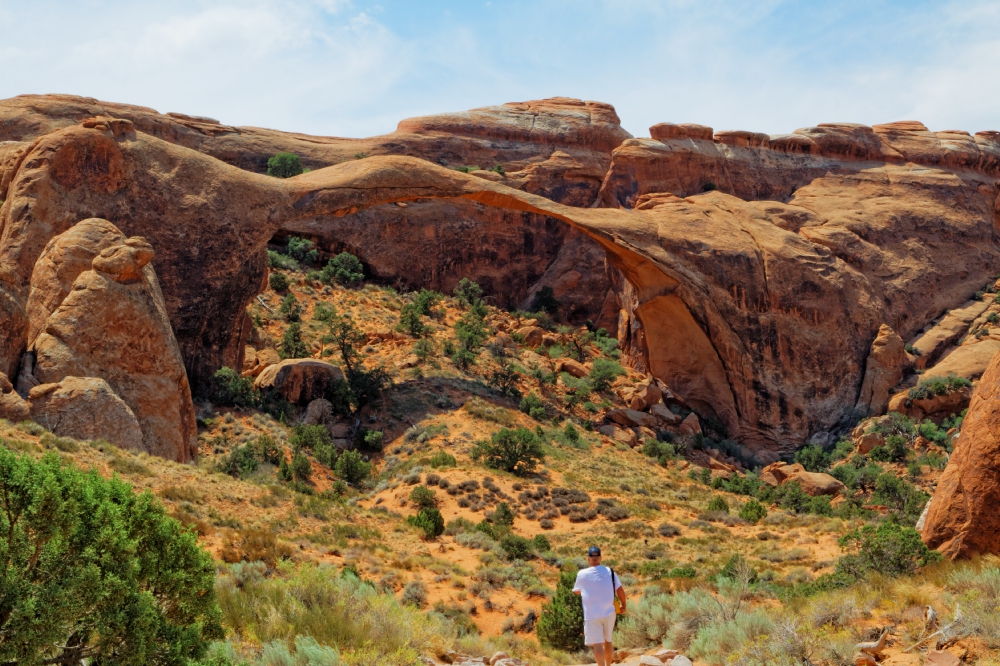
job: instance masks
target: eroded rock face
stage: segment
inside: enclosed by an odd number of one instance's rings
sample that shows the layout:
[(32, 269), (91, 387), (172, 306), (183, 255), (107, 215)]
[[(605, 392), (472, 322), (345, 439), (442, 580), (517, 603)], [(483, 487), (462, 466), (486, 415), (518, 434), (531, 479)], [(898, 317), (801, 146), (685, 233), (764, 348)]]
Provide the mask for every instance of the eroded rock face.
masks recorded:
[(142, 430), (134, 413), (105, 380), (97, 377), (66, 377), (56, 384), (42, 384), (33, 389), (31, 395), (31, 419), (58, 435), (83, 440), (103, 439), (121, 448), (135, 450), (144, 450)]
[(996, 356), (982, 377), (974, 393), (958, 439), (930, 503), (922, 533), (923, 539), (928, 546), (938, 550), (951, 559), (971, 557), (976, 554), (1000, 553), (1000, 513), (996, 510), (1000, 503), (1000, 356)]
[[(42, 398), (39, 389), (61, 386), (38, 404), (32, 397), (32, 415), (51, 425), (55, 432), (88, 439), (103, 437), (116, 444), (182, 462), (191, 460), (196, 454), (196, 422), (186, 375), (152, 265), (153, 250), (145, 238), (127, 238), (105, 219), (86, 219), (50, 241), (36, 263), (29, 298), (29, 344), (36, 360), (32, 375), (40, 384), (30, 394)], [(65, 420), (59, 416), (60, 410), (68, 412)]]
[(254, 387), (259, 390), (273, 389), (294, 404), (307, 405), (316, 400), (325, 397), (333, 386), (344, 379), (343, 372), (337, 367), (324, 361), (313, 359), (287, 359), (268, 366), (255, 378)]
[[(586, 206), (593, 204), (611, 160), (611, 151), (629, 137), (611, 105), (560, 97), (403, 120), (392, 134), (365, 139), (314, 137), (257, 128), (231, 127), (214, 120), (174, 113), (161, 114), (149, 108), (63, 95), (28, 95), (0, 101), (0, 140), (24, 141), (98, 117), (127, 119), (139, 132), (209, 155), (246, 170), (265, 174), (267, 159), (279, 151), (298, 153), (306, 167), (317, 169), (373, 155), (410, 155), (453, 167), (481, 167), (477, 175), (569, 205)], [(533, 293), (543, 286), (553, 286), (572, 320), (597, 319), (608, 287), (603, 252), (590, 239), (543, 215), (494, 209), (468, 201), (417, 200), (402, 208), (390, 203), (352, 214), (283, 220), (278, 231), (313, 238), (325, 256), (347, 250), (359, 256), (375, 277), (390, 284), (430, 288), (450, 293), (463, 276), (476, 280), (503, 307), (528, 304)], [(394, 239), (410, 248), (408, 253), (399, 253)], [(500, 164), (506, 172), (502, 176), (489, 170)], [(4, 152), (0, 151), (0, 179), (2, 183)]]
[(902, 338), (888, 326), (883, 324), (874, 340), (867, 360), (865, 373), (856, 409), (860, 413), (864, 416), (884, 413), (888, 407), (890, 392), (903, 378), (903, 371), (908, 363), (908, 359)]

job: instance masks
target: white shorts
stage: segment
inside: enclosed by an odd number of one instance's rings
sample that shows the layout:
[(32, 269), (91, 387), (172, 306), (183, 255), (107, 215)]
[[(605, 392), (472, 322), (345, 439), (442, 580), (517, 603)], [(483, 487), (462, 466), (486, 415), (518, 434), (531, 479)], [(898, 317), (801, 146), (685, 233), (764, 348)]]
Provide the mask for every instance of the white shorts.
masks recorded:
[(612, 634), (615, 626), (616, 614), (614, 613), (605, 617), (594, 620), (587, 620), (584, 624), (584, 629), (585, 645), (590, 646), (602, 643), (612, 643)]

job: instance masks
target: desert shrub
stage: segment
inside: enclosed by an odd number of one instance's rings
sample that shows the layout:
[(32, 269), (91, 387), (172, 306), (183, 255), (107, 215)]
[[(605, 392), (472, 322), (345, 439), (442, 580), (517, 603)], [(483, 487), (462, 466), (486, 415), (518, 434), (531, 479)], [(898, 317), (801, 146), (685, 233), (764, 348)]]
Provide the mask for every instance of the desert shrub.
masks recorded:
[(531, 542), (527, 539), (517, 535), (509, 534), (504, 536), (500, 540), (500, 546), (508, 558), (512, 560), (527, 560), (531, 558), (533, 553)]
[(729, 511), (729, 505), (724, 497), (717, 495), (712, 498), (709, 503), (707, 509), (710, 512), (718, 511), (728, 513)]
[(508, 395), (516, 399), (521, 397), (521, 393), (516, 385), (520, 376), (511, 363), (505, 359), (498, 360), (498, 368), (487, 377), (487, 384), (504, 394)]
[(288, 293), (282, 300), (279, 307), (279, 314), (288, 322), (296, 322), (300, 321), (302, 309), (297, 299), (294, 294)]
[(427, 327), (423, 322), (422, 314), (416, 304), (408, 304), (403, 306), (400, 312), (399, 318), (396, 330), (406, 333), (413, 337), (418, 338), (422, 337), (427, 332)]
[(127, 484), (92, 473), (86, 474), (50, 455), (39, 460), (0, 449), (0, 526), (5, 567), (2, 589), (4, 610), (0, 617), (0, 659), (13, 663), (76, 663), (81, 653), (100, 663), (160, 663), (180, 666), (204, 656), (209, 640), (223, 637), (214, 590), (214, 566), (211, 556), (198, 546), (195, 535), (167, 516), (161, 503), (151, 493), (136, 494)]
[(551, 545), (548, 539), (543, 534), (537, 534), (531, 539), (532, 548), (539, 553), (545, 553), (551, 550)]
[(483, 292), (481, 287), (475, 282), (466, 278), (462, 278), (454, 291), (456, 297), (462, 305), (469, 307), (477, 304), (481, 302)]
[(256, 449), (253, 445), (248, 444), (233, 449), (229, 455), (224, 457), (220, 462), (220, 471), (227, 473), (236, 478), (244, 478), (250, 475), (258, 469), (261, 461)]
[(963, 615), (962, 629), (984, 641), (992, 649), (1000, 648), (1000, 615), (996, 610), (1000, 605), (1000, 571), (995, 560), (982, 566), (965, 566), (957, 569), (948, 576), (947, 587), (960, 601)]
[(414, 516), (407, 518), (408, 523), (421, 530), (426, 538), (431, 539), (441, 535), (444, 531), (445, 527), (444, 520), (439, 510), (433, 507), (424, 507)]
[(284, 254), (270, 250), (267, 251), (268, 265), (271, 268), (286, 270), (298, 270), (299, 268), (298, 262), (292, 258)]
[(947, 446), (947, 428), (938, 426), (928, 419), (916, 426), (918, 434), (941, 447)]
[(471, 452), (473, 459), (482, 461), (488, 467), (520, 475), (530, 474), (544, 458), (544, 454), (541, 443), (535, 433), (525, 428), (510, 429), (502, 428), (499, 432), (494, 434), (490, 441), (480, 441)]
[(677, 536), (681, 533), (680, 528), (674, 525), (667, 523), (661, 523), (657, 528), (657, 533), (661, 536), (666, 537), (670, 537)]
[(296, 452), (293, 456), (291, 464), (291, 469), (293, 477), (296, 481), (309, 481), (312, 471), (311, 464), (306, 456), (301, 452)]
[(296, 450), (303, 449), (314, 451), (315, 449), (332, 443), (332, 438), (328, 429), (322, 425), (317, 424), (313, 425), (299, 425), (293, 426), (291, 435), (288, 440), (289, 445)]
[(288, 290), (289, 285), (289, 279), (282, 273), (275, 272), (270, 274), (269, 279), (269, 285), (272, 290), (280, 293)]
[(764, 505), (759, 502), (755, 499), (751, 499), (740, 508), (739, 517), (754, 525), (767, 516), (767, 511)]
[[(290, 636), (309, 637), (318, 645), (333, 646), (365, 663), (401, 666), (417, 663), (420, 655), (434, 652), (442, 643), (442, 637), (454, 635), (450, 623), (440, 617), (403, 604), (391, 595), (378, 592), (374, 586), (362, 580), (347, 567), (339, 571), (332, 564), (304, 565), (240, 585), (228, 574), (220, 575), (218, 592), (231, 644), (237, 653), (256, 653), (261, 645), (286, 644)], [(304, 661), (304, 655), (296, 653), (303, 661), (263, 660), (253, 666), (341, 666), (324, 661)], [(297, 653), (302, 642), (296, 641)]]
[(372, 471), (372, 467), (370, 463), (364, 461), (360, 453), (356, 451), (349, 450), (342, 453), (337, 459), (334, 470), (339, 477), (352, 485), (356, 485), (370, 478)]
[(959, 390), (971, 386), (971, 382), (963, 377), (959, 377), (952, 373), (944, 377), (935, 377), (921, 380), (918, 385), (908, 391), (908, 397), (912, 399), (928, 399), (936, 395), (944, 395), (950, 392)]
[(377, 399), (390, 382), (387, 372), (380, 367), (369, 370), (365, 365), (358, 348), (365, 343), (366, 337), (349, 317), (335, 316), (331, 322), (328, 334), (323, 337), (323, 342), (334, 345), (340, 353), (345, 371), (346, 385), (337, 389), (342, 395), (331, 395), (331, 400), (335, 405), (346, 400), (355, 411)]
[(287, 178), (299, 175), (303, 173), (303, 168), (299, 156), (293, 153), (287, 152), (280, 152), (268, 159), (267, 164), (267, 174), (279, 178)]
[(534, 295), (530, 308), (533, 311), (544, 311), (553, 316), (557, 315), (562, 303), (555, 298), (554, 291), (551, 286), (542, 286)]
[(819, 446), (806, 446), (795, 453), (794, 460), (798, 463), (802, 464), (805, 469), (810, 472), (825, 472), (829, 469), (832, 457)]
[(667, 595), (662, 589), (650, 587), (645, 590), (640, 598), (629, 604), (629, 613), (620, 619), (616, 633), (622, 645), (643, 647), (653, 644), (661, 644), (680, 650), (686, 650), (701, 628), (712, 623), (719, 613), (719, 602), (702, 587)]
[(287, 244), (287, 254), (298, 261), (313, 265), (319, 259), (319, 252), (316, 248), (314, 243), (310, 240), (294, 236), (289, 236)]
[(450, 467), (455, 467), (457, 464), (456, 458), (443, 450), (439, 450), (430, 458), (429, 465), (435, 468)]
[(322, 271), (325, 281), (330, 282), (335, 282), (342, 285), (352, 285), (362, 281), (364, 278), (364, 272), (363, 265), (357, 257), (345, 251), (330, 259)]
[(485, 319), (486, 309), (480, 302), (466, 311), (453, 327), (458, 345), (456, 352), (452, 355), (452, 359), (455, 364), (464, 368), (474, 362), (476, 352), (483, 344), (488, 336)]
[(509, 527), (513, 525), (515, 517), (515, 513), (506, 502), (499, 502), (497, 507), (491, 515), (491, 520), (494, 524), (502, 526)]
[(279, 356), (283, 359), (308, 358), (310, 354), (308, 349), (301, 338), (301, 326), (299, 322), (294, 322), (287, 327), (283, 334), (282, 340), (279, 346)]
[(328, 323), (332, 321), (337, 314), (335, 307), (326, 303), (321, 302), (316, 304), (314, 311), (313, 318), (317, 321)]
[(889, 435), (885, 440), (885, 444), (874, 447), (868, 454), (873, 460), (881, 462), (905, 462), (907, 455), (907, 449), (908, 439), (901, 435)]
[(384, 434), (382, 431), (372, 430), (368, 430), (363, 434), (362, 442), (365, 449), (372, 451), (382, 451), (384, 444)]
[(215, 404), (243, 408), (251, 408), (257, 406), (260, 401), (260, 394), (254, 389), (252, 379), (243, 377), (230, 367), (222, 367), (213, 375), (212, 388), (212, 400)]
[(625, 374), (625, 371), (618, 362), (608, 359), (597, 358), (593, 362), (591, 370), (589, 374), (590, 385), (594, 392), (605, 392), (609, 390), (613, 381), (619, 376)]
[(546, 412), (544, 404), (539, 396), (532, 392), (523, 398), (519, 405), (519, 410), (537, 420), (544, 420), (546, 416)]
[(536, 634), (541, 644), (547, 646), (566, 651), (575, 651), (583, 649), (583, 611), (581, 599), (572, 592), (575, 582), (575, 573), (563, 571), (561, 575), (554, 595), (549, 603), (543, 605), (536, 629)]
[(427, 289), (421, 289), (419, 293), (414, 297), (414, 304), (422, 315), (428, 316), (432, 316), (434, 306), (443, 298), (443, 294)]
[(436, 493), (425, 486), (422, 485), (414, 487), (409, 496), (410, 501), (416, 506), (421, 509), (428, 508), (434, 508), (437, 504)]
[(898, 521), (906, 525), (915, 525), (924, 507), (929, 499), (928, 495), (903, 479), (898, 477), (894, 474), (888, 472), (878, 475), (871, 498), (871, 503), (885, 506), (894, 512)]
[(889, 417), (880, 419), (869, 428), (868, 432), (880, 433), (884, 435), (896, 435), (909, 436), (915, 432), (915, 428), (912, 419), (898, 412), (890, 412), (885, 416)]
[(940, 560), (940, 553), (928, 549), (915, 529), (887, 521), (876, 525), (865, 525), (840, 538), (837, 543), (847, 553), (839, 558), (836, 567), (836, 574), (849, 581), (859, 580), (875, 572), (891, 577), (913, 574), (917, 567)]

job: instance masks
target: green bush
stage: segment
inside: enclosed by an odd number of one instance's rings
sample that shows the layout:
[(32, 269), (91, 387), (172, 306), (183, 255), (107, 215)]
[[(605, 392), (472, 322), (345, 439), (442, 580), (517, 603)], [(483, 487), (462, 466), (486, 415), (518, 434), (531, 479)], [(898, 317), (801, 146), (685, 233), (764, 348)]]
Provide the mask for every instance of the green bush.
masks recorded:
[(313, 319), (317, 321), (328, 323), (332, 322), (337, 314), (336, 309), (331, 305), (321, 302), (316, 304), (314, 310)]
[(555, 317), (558, 313), (562, 303), (555, 298), (554, 291), (551, 286), (542, 286), (534, 295), (530, 308), (533, 311), (544, 311)]
[(492, 372), (487, 379), (487, 384), (504, 394), (508, 395), (514, 398), (519, 398), (521, 394), (517, 386), (520, 375), (511, 363), (505, 359), (498, 359), (498, 369)]
[(619, 376), (625, 374), (625, 371), (619, 363), (609, 359), (597, 358), (593, 362), (589, 377), (592, 390), (598, 392), (605, 392), (610, 389), (613, 381)]
[(257, 470), (261, 462), (259, 454), (254, 446), (248, 444), (243, 446), (239, 446), (233, 449), (231, 453), (220, 461), (220, 471), (227, 473), (236, 478), (244, 478), (250, 475)]
[(337, 459), (334, 471), (341, 479), (351, 484), (356, 485), (370, 478), (372, 471), (372, 467), (370, 463), (364, 461), (360, 453), (352, 450), (348, 450), (343, 452)]
[(294, 480), (305, 482), (310, 479), (312, 470), (311, 464), (306, 456), (301, 452), (296, 452), (293, 456), (291, 465), (291, 469)]
[(818, 446), (806, 446), (795, 453), (794, 460), (802, 465), (808, 472), (825, 472), (829, 469), (831, 462), (831, 456)]
[(277, 465), (283, 457), (283, 451), (270, 435), (264, 434), (257, 438), (253, 445), (257, 456), (260, 460), (269, 464)]
[(313, 265), (319, 258), (319, 253), (312, 241), (294, 236), (289, 236), (287, 246), (287, 254), (298, 261)]
[(215, 595), (215, 566), (210, 555), (199, 547), (195, 535), (167, 516), (161, 503), (148, 491), (138, 495), (119, 479), (104, 479), (96, 473), (84, 473), (51, 454), (40, 460), (0, 448), (0, 527), (4, 564), (2, 591), (3, 611), (0, 615), (0, 661), (20, 664), (77, 663), (84, 654), (92, 663), (185, 665), (204, 656), (210, 640), (224, 637)]
[(275, 272), (270, 274), (269, 279), (269, 284), (271, 289), (276, 292), (282, 292), (287, 291), (289, 284), (288, 278), (282, 273)]
[(546, 412), (544, 404), (539, 396), (534, 393), (530, 393), (522, 399), (519, 405), (519, 410), (534, 419), (539, 421), (544, 420), (546, 416)]
[(496, 525), (507, 527), (513, 526), (515, 516), (514, 512), (506, 502), (499, 502), (491, 517), (492, 522)]
[(500, 546), (510, 560), (529, 560), (533, 555), (531, 543), (528, 539), (517, 535), (509, 534), (502, 537), (500, 541)]
[(455, 296), (464, 306), (469, 307), (477, 304), (481, 302), (483, 292), (481, 287), (475, 282), (467, 278), (462, 278), (454, 291)]
[(363, 442), (366, 449), (377, 452), (383, 449), (384, 434), (382, 431), (368, 430), (364, 435)]
[(583, 611), (581, 598), (572, 592), (575, 582), (575, 573), (564, 571), (560, 576), (554, 596), (550, 602), (543, 605), (536, 629), (536, 635), (542, 645), (570, 652), (583, 649)]
[(438, 509), (433, 507), (421, 509), (417, 515), (407, 518), (407, 522), (417, 528), (423, 531), (426, 538), (431, 539), (441, 535), (444, 531), (445, 526), (443, 517)]
[(332, 438), (328, 429), (322, 425), (317, 424), (315, 425), (297, 425), (292, 427), (292, 433), (288, 440), (289, 445), (295, 450), (305, 449), (310, 451), (314, 451), (318, 448), (332, 443)]
[(279, 178), (289, 178), (303, 173), (303, 168), (299, 156), (293, 153), (285, 152), (280, 152), (268, 159), (267, 166), (267, 174)]
[(551, 545), (548, 539), (542, 534), (538, 534), (533, 537), (531, 542), (534, 550), (539, 553), (545, 553), (551, 551)]
[(730, 509), (728, 503), (724, 497), (720, 496), (714, 496), (710, 501), (708, 505), (707, 510), (711, 512), (718, 511), (728, 513)]
[(903, 479), (898, 477), (894, 474), (887, 472), (878, 476), (871, 498), (871, 503), (888, 507), (896, 516), (899, 522), (906, 525), (915, 525), (929, 497), (928, 495)]
[(396, 330), (406, 333), (416, 338), (422, 337), (427, 332), (427, 327), (423, 322), (422, 315), (417, 305), (413, 304), (408, 304), (403, 306), (400, 312), (399, 318)]
[(836, 573), (850, 580), (858, 580), (875, 573), (893, 577), (913, 574), (918, 567), (940, 560), (942, 554), (928, 549), (915, 529), (887, 521), (877, 525), (866, 525), (840, 538), (838, 544), (848, 553), (840, 557), (836, 566)]
[(298, 270), (299, 268), (298, 262), (292, 258), (284, 254), (267, 249), (268, 265), (269, 267), (274, 269), (291, 270)]
[(443, 298), (443, 294), (430, 290), (423, 289), (414, 297), (414, 304), (420, 313), (426, 316), (433, 316), (433, 307)]
[(410, 501), (420, 509), (431, 508), (437, 506), (436, 493), (425, 486), (419, 485), (412, 490), (409, 496)]
[(457, 464), (457, 460), (453, 455), (449, 454), (443, 450), (439, 450), (430, 458), (429, 465), (435, 468), (450, 467), (455, 467)]
[(292, 322), (286, 329), (283, 334), (282, 341), (279, 346), (279, 356), (283, 359), (306, 358), (310, 356), (309, 351), (305, 344), (301, 338), (301, 324), (298, 322)]
[(337, 394), (328, 397), (335, 405), (346, 402), (356, 410), (377, 399), (390, 381), (388, 373), (381, 367), (369, 370), (365, 367), (358, 348), (365, 343), (366, 337), (348, 317), (335, 316), (331, 322), (328, 334), (323, 337), (323, 343), (332, 343), (340, 352), (346, 374), (346, 385), (334, 388)]
[(260, 394), (254, 389), (252, 379), (243, 377), (230, 367), (222, 367), (213, 375), (212, 390), (212, 400), (215, 404), (243, 408), (250, 408), (258, 406), (260, 402)]
[(959, 377), (951, 373), (945, 377), (934, 377), (927, 379), (921, 380), (917, 386), (909, 390), (908, 397), (912, 399), (929, 399), (936, 395), (944, 395), (950, 392), (960, 390), (971, 386), (971, 382), (963, 377)]
[(926, 420), (917, 426), (918, 434), (941, 447), (947, 446), (947, 428), (937, 426), (931, 420)]
[(327, 266), (323, 268), (322, 272), (326, 282), (335, 282), (342, 285), (352, 285), (362, 281), (364, 278), (364, 272), (363, 265), (357, 257), (345, 251), (337, 255), (328, 261)]
[(283, 298), (279, 307), (279, 314), (288, 322), (297, 322), (301, 319), (302, 308), (294, 294), (289, 293)]
[(534, 471), (538, 464), (544, 460), (544, 454), (541, 443), (535, 433), (523, 427), (514, 430), (503, 428), (492, 436), (491, 441), (482, 441), (475, 446), (471, 454), (474, 460), (482, 460), (487, 467), (519, 475), (527, 475)]
[(908, 439), (901, 435), (889, 435), (885, 440), (885, 444), (875, 447), (870, 451), (869, 455), (873, 460), (881, 462), (904, 462), (907, 456), (907, 452)]
[(767, 516), (767, 511), (765, 506), (755, 499), (751, 499), (741, 507), (739, 514), (740, 518), (752, 524), (757, 524), (761, 520)]

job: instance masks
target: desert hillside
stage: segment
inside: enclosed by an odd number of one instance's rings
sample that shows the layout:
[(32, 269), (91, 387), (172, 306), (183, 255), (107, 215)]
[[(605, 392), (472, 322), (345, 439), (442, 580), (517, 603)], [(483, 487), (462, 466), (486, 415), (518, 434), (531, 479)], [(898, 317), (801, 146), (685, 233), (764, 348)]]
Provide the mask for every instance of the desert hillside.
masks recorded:
[[(933, 132), (913, 120), (873, 126), (825, 124), (777, 136), (661, 122), (643, 139), (625, 133), (610, 104), (555, 98), (402, 121), (395, 133), (367, 139), (314, 138), (71, 96), (26, 96), (0, 101), (0, 435), (1, 520), (21, 585), (0, 617), (0, 657), (65, 663), (126, 658), (178, 664), (579, 664), (593, 659), (582, 643), (579, 603), (568, 589), (589, 545), (599, 545), (629, 592), (629, 607), (616, 628), (616, 660), (629, 664), (990, 664), (1000, 659), (997, 389), (1000, 384), (1000, 140), (997, 133)], [(135, 534), (132, 544), (81, 546), (85, 530), (62, 521), (101, 494), (105, 506), (140, 506), (153, 517), (143, 525), (104, 508), (79, 518), (92, 529)], [(51, 591), (75, 552), (84, 561), (92, 563), (92, 607)], [(135, 586), (134, 623), (123, 620), (129, 606), (97, 601), (96, 579)], [(109, 573), (114, 559), (168, 574)], [(44, 624), (50, 608), (61, 618), (31, 641), (16, 640)]]

